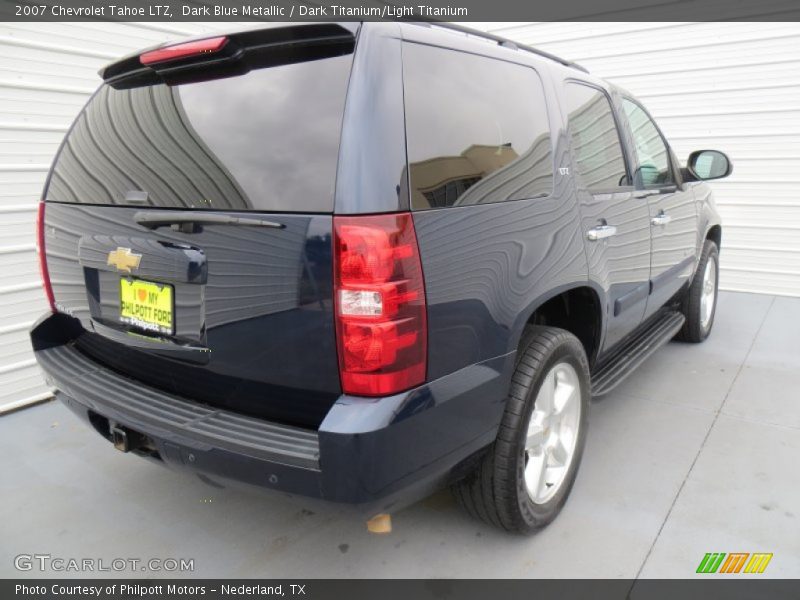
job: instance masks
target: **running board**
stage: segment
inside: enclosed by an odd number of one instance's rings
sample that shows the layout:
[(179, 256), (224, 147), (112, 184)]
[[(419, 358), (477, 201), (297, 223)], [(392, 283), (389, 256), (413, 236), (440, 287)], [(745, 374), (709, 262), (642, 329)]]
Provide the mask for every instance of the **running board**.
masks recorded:
[(618, 385), (659, 348), (671, 340), (684, 324), (685, 319), (684, 315), (678, 312), (672, 311), (664, 314), (629, 342), (619, 351), (601, 368), (592, 375), (592, 396), (600, 396), (606, 394)]

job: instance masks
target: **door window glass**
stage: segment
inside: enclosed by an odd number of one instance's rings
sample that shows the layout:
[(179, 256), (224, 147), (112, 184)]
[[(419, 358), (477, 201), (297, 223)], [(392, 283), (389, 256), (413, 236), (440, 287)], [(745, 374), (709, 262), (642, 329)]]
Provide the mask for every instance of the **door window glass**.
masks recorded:
[(596, 88), (577, 83), (570, 82), (565, 86), (569, 128), (573, 150), (579, 174), (583, 184), (589, 190), (611, 189), (629, 184), (620, 138), (609, 100), (605, 93)]
[(628, 99), (623, 99), (623, 105), (624, 111), (629, 123), (634, 142), (634, 147), (637, 160), (637, 167), (634, 173), (634, 179), (637, 187), (645, 187), (674, 182), (669, 159), (669, 151), (655, 124), (641, 107)]

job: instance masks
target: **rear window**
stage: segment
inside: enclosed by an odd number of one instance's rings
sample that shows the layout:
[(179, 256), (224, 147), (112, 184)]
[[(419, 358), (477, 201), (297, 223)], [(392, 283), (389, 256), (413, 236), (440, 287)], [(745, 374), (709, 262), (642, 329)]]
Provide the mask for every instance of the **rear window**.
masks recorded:
[(543, 87), (538, 75), (532, 68), (466, 53), (409, 43), (403, 49), (408, 154), (412, 208), (422, 209), (481, 204), (540, 197), (551, 194), (553, 186), (553, 166), (549, 125)]
[(77, 120), (57, 158), (46, 194), (46, 200), (70, 203), (149, 206), (178, 208), (305, 212), (333, 212), (333, 199), (341, 126), (352, 55), (348, 55), (257, 69), (240, 76), (171, 86), (163, 84), (127, 89), (101, 88)]

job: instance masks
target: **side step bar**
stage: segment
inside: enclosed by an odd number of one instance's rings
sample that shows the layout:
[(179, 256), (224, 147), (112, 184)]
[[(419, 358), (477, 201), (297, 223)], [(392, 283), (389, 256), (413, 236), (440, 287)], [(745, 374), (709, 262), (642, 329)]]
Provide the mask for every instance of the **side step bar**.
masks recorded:
[(630, 341), (596, 372), (592, 374), (592, 396), (600, 396), (606, 394), (618, 385), (660, 347), (670, 341), (683, 325), (685, 318), (680, 312), (672, 311), (664, 314), (656, 320), (645, 330)]

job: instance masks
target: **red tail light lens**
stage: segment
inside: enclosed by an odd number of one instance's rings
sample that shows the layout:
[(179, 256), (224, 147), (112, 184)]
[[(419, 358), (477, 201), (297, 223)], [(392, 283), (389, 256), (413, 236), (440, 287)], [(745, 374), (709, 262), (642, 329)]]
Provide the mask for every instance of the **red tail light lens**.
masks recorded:
[(185, 58), (198, 55), (219, 52), (227, 43), (229, 39), (225, 36), (221, 36), (177, 44), (143, 53), (140, 57), (140, 62), (144, 65), (148, 65)]
[(36, 227), (37, 235), (37, 252), (40, 274), (45, 294), (51, 311), (56, 312), (54, 296), (49, 275), (45, 249), (45, 202), (40, 201), (38, 208)]
[(334, 217), (334, 271), (337, 339), (341, 380), (344, 392), (351, 395), (372, 396), (392, 395), (423, 383), (426, 375), (427, 341), (426, 309), (423, 276), (417, 242), (411, 213), (389, 215)]

